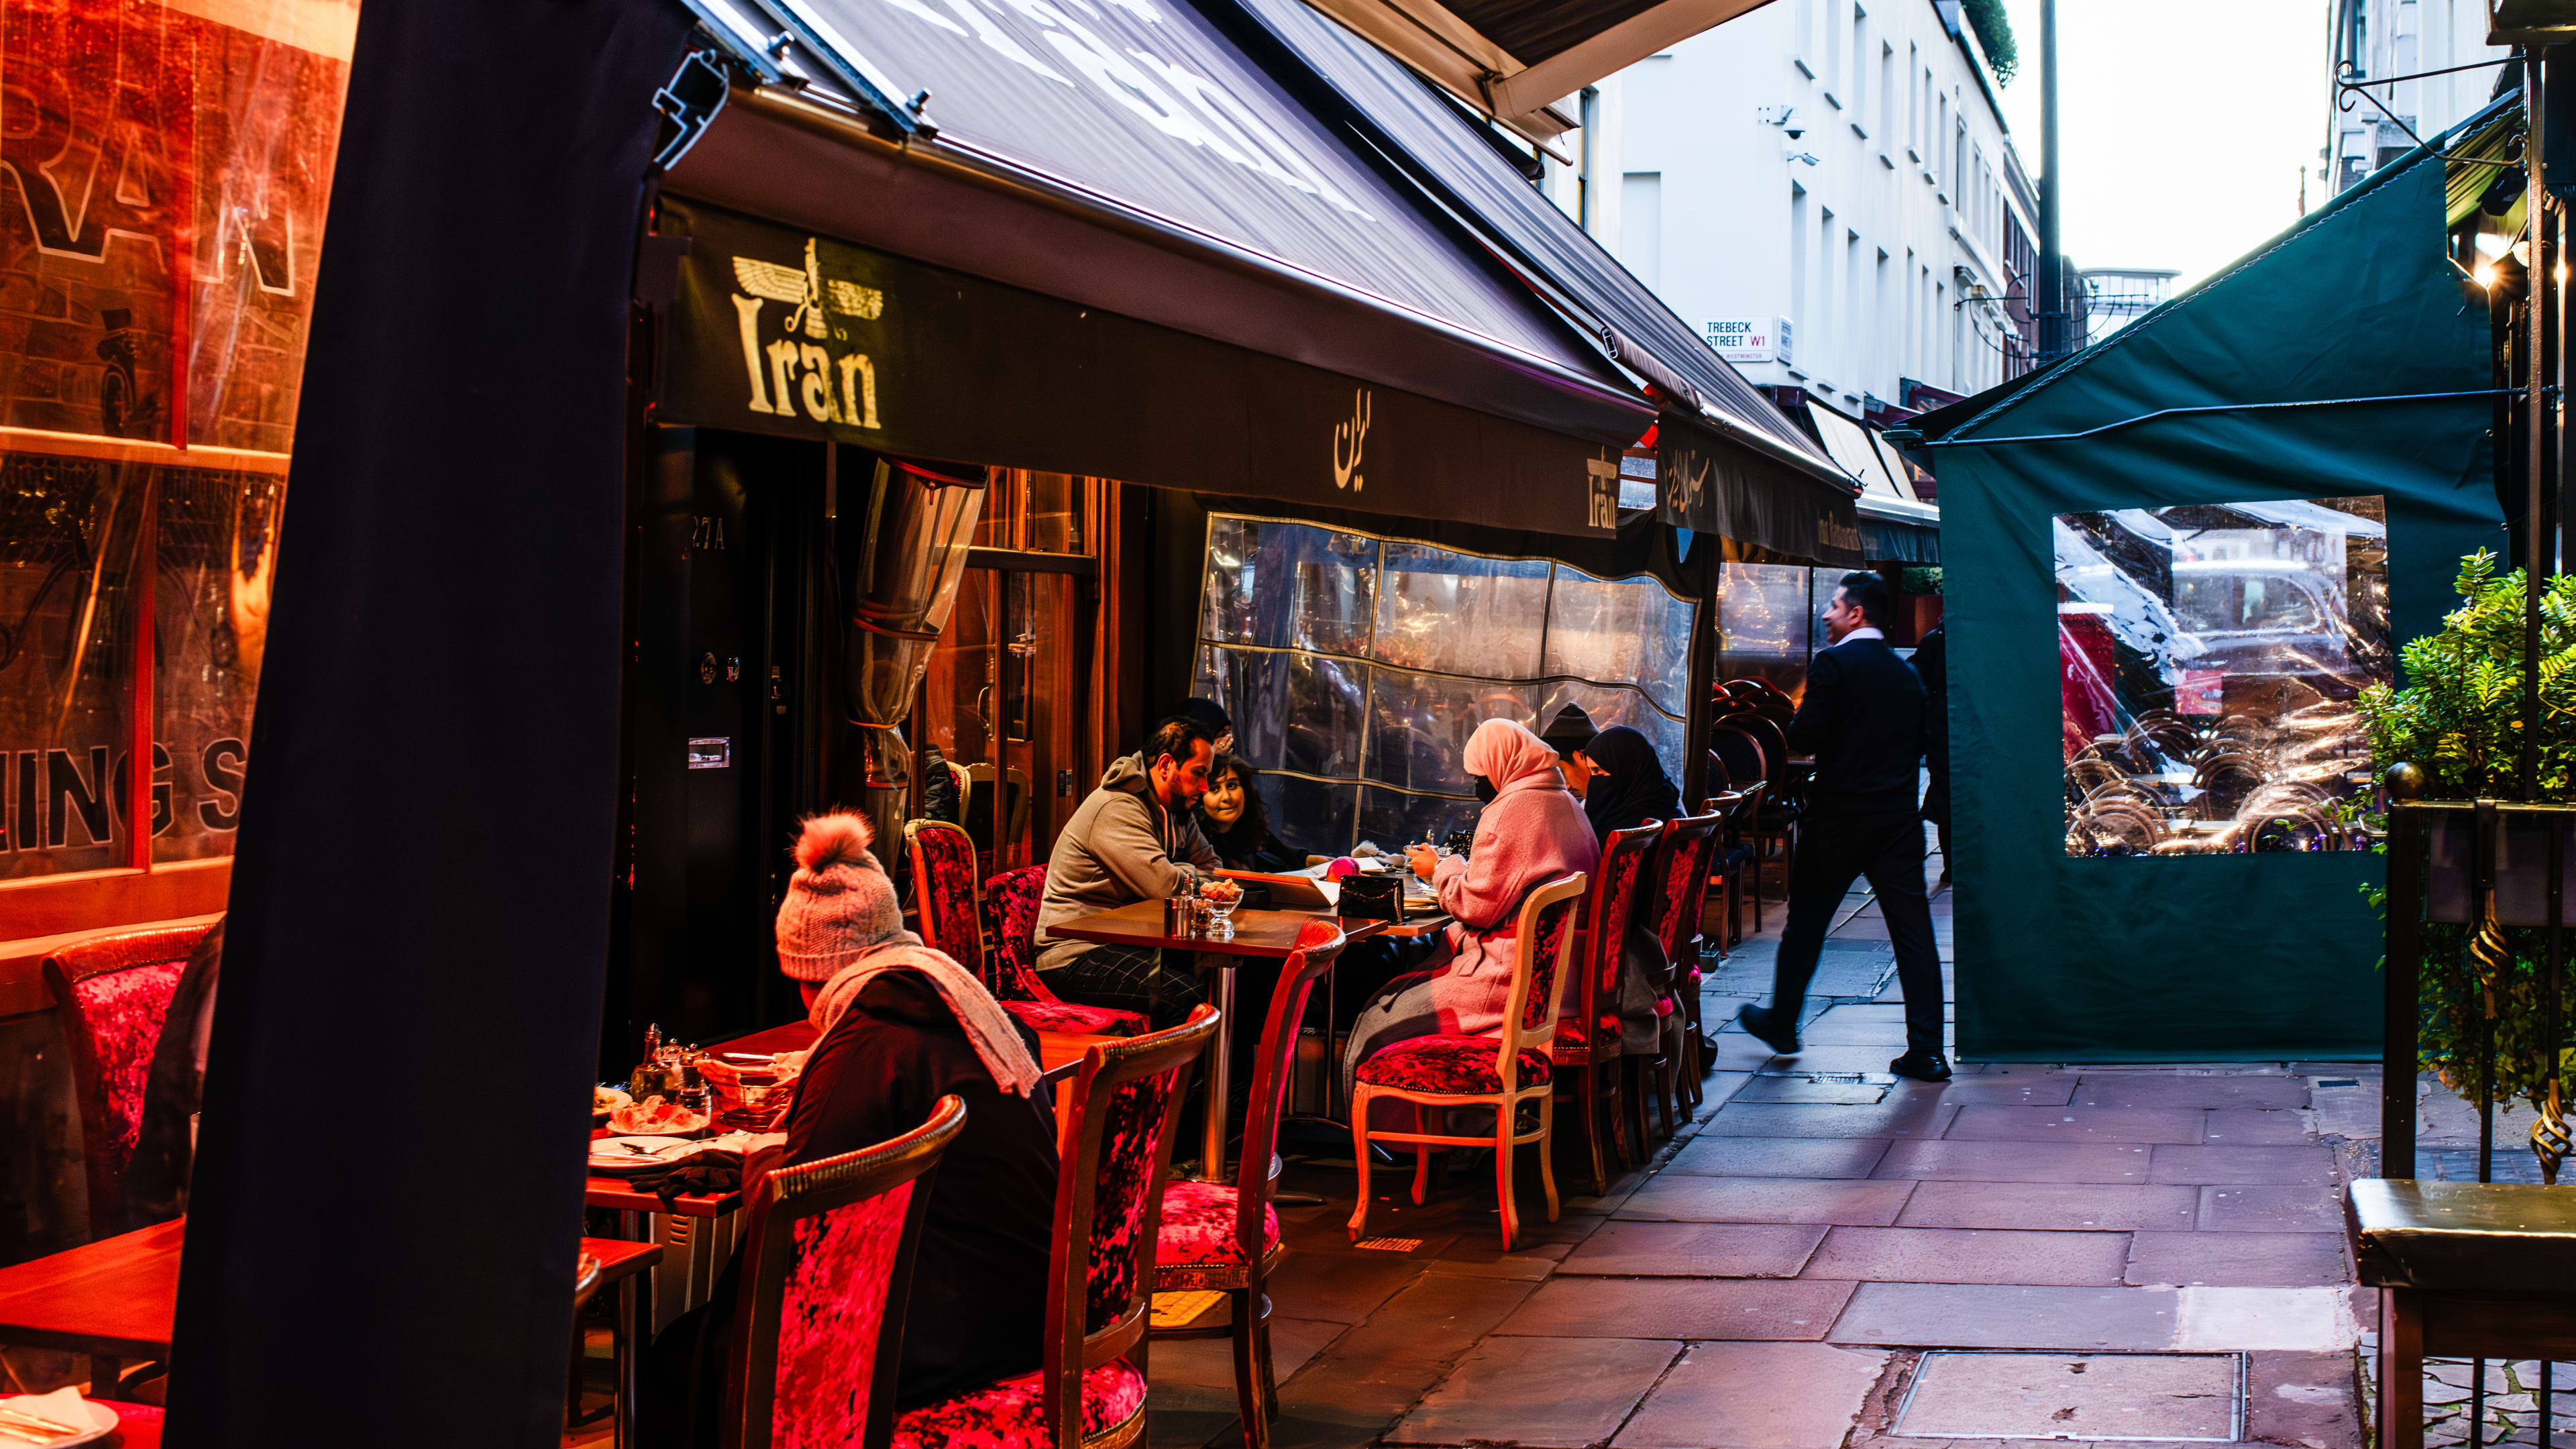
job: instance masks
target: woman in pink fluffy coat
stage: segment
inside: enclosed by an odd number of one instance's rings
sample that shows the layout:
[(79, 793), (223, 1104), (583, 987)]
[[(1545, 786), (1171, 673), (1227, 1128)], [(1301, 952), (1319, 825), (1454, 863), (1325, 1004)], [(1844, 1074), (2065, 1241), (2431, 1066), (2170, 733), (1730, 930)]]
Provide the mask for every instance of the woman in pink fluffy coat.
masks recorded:
[(1441, 910), (1454, 918), (1421, 972), (1392, 980), (1364, 1009), (1351, 1030), (1342, 1065), (1343, 1101), (1349, 1101), (1358, 1065), (1392, 1042), (1425, 1035), (1492, 1036), (1500, 1031), (1510, 986), (1518, 911), (1530, 891), (1571, 873), (1596, 869), (1600, 845), (1579, 801), (1564, 786), (1555, 752), (1519, 723), (1494, 718), (1479, 725), (1465, 746), (1464, 765), (1485, 803), (1467, 856), (1437, 856), (1427, 845), (1410, 850), (1412, 868), (1436, 887)]

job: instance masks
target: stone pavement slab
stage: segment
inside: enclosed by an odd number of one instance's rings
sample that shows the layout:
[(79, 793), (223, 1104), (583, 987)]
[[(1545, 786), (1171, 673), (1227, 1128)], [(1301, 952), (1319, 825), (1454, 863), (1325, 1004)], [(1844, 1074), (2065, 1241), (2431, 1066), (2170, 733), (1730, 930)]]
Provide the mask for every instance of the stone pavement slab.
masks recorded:
[[(2207, 1111), (2204, 1129), (2206, 1142), (2211, 1145), (2255, 1146), (2272, 1145), (2297, 1145), (2309, 1140), (2310, 1128), (2302, 1113), (2294, 1111), (2230, 1108)], [(2500, 1125), (2499, 1140), (2505, 1140)]]
[(2170, 1184), (2320, 1186), (2335, 1183), (2334, 1154), (2322, 1146), (2193, 1146), (2161, 1145), (2154, 1147), (2150, 1181)]
[(1344, 1332), (1280, 1388), (1281, 1417), (1273, 1441), (1283, 1449), (1335, 1449), (1372, 1442), (1529, 1296), (1534, 1285), (1520, 1281), (1431, 1273), (1386, 1302), (1367, 1322)]
[(1833, 1342), (1907, 1346), (2133, 1351), (2159, 1351), (2170, 1347), (2175, 1340), (2179, 1293), (2172, 1290), (2087, 1287), (2040, 1287), (1869, 1282), (1860, 1284), (1829, 1336)]
[(2102, 1073), (2087, 1071), (2074, 1099), (2076, 1105), (2099, 1107), (2232, 1108), (2293, 1109), (2308, 1106), (2306, 1084), (2302, 1078), (2279, 1075), (2229, 1075)]
[(2341, 1449), (2364, 1442), (2353, 1367), (2355, 1358), (2348, 1353), (2257, 1352), (2248, 1354), (2246, 1437), (2250, 1440), (2305, 1449)]
[(2187, 1350), (2287, 1350), (2323, 1352), (2354, 1347), (2359, 1327), (2348, 1309), (2346, 1291), (2338, 1288), (2301, 1288), (2192, 1286), (2180, 1289), (2175, 1346)]
[(1854, 1077), (1759, 1075), (1733, 1098), (1748, 1103), (1851, 1105), (1875, 1105), (1888, 1094), (1891, 1079), (1880, 1073), (1876, 1082)]
[(1797, 1276), (1829, 1229), (1823, 1224), (1725, 1223), (1641, 1221), (1609, 1221), (1568, 1255), (1558, 1271), (1578, 1275), (1761, 1278)]
[(2321, 1232), (2339, 1230), (2342, 1222), (2338, 1194), (2329, 1186), (2201, 1187), (2197, 1226), (2205, 1230), (2263, 1232)]
[(1823, 1180), (1754, 1177), (1742, 1178), (1665, 1174), (1652, 1179), (1629, 1198), (1615, 1216), (1630, 1220), (1651, 1219), (1702, 1222), (1893, 1225), (1915, 1186), (1911, 1181)]
[(1918, 1184), (1897, 1224), (1904, 1226), (2114, 1231), (2153, 1230), (2188, 1230), (2195, 1224), (2201, 1189), (2167, 1185), (2008, 1183), (1926, 1181)]
[(2049, 1107), (1969, 1105), (1961, 1107), (1946, 1135), (1950, 1140), (1984, 1140), (2199, 1144), (2203, 1139), (2203, 1112), (2194, 1109)]
[(1301, 1248), (1286, 1255), (1277, 1271), (1268, 1277), (1268, 1291), (1280, 1314), (1347, 1324), (1358, 1324), (1396, 1293), (1420, 1278), (1426, 1267), (1425, 1260), (1391, 1253), (1313, 1251)]
[(2233, 1355), (2088, 1355), (1933, 1352), (1921, 1359), (1894, 1431), (1907, 1437), (1977, 1439), (2016, 1438), (2237, 1440), (2240, 1361)]
[(1685, 1145), (1665, 1168), (1665, 1173), (1747, 1177), (1867, 1178), (1891, 1145), (1885, 1139), (1851, 1139), (1713, 1137), (1703, 1132)]
[(1801, 1029), (1801, 1041), (1810, 1045), (1852, 1045), (1885, 1046), (1893, 1051), (1902, 1050), (1906, 1039), (1901, 1013), (1896, 1020), (1874, 1020), (1844, 1015), (1858, 1008), (1848, 1006), (1835, 1006)]
[(1891, 1061), (1901, 1052), (1901, 1047), (1837, 1044), (1806, 1044), (1798, 1055), (1772, 1058), (1764, 1070), (1779, 1074), (1824, 1073), (1852, 1075), (1873, 1074), (1886, 1075)]
[(1848, 1435), (1885, 1363), (1886, 1353), (1806, 1343), (1703, 1343), (1692, 1346), (1613, 1441), (1617, 1449), (1831, 1449)]
[(1803, 1274), (1816, 1278), (1930, 1283), (2053, 1286), (2110, 1286), (2122, 1284), (2129, 1253), (2128, 1234), (2018, 1230), (1985, 1230), (1836, 1226), (1807, 1263)]
[(1609, 1439), (1684, 1347), (1679, 1342), (1604, 1338), (1556, 1339), (1506, 1336), (1488, 1339), (1396, 1424), (1386, 1443), (1449, 1445), (1507, 1441), (1534, 1449), (1577, 1449)]
[(2132, 1234), (2125, 1282), (2141, 1286), (2175, 1285), (2325, 1287), (2352, 1282), (2341, 1233), (2190, 1231), (2151, 1231)]
[(1702, 1136), (1837, 1138), (1936, 1138), (1942, 1135), (1956, 1109), (1940, 1103), (1909, 1100), (1884, 1102), (1871, 1106), (1783, 1105), (1737, 1102), (1720, 1111), (1703, 1130)]
[(2091, 1142), (1964, 1141), (1959, 1140), (1895, 1142), (1872, 1174), (1876, 1177), (1997, 1182), (2140, 1183), (2147, 1181), (2151, 1149), (2145, 1145)]
[(2079, 1080), (2073, 1073), (2039, 1071), (2017, 1066), (2008, 1073), (2001, 1070), (1988, 1073), (1963, 1072), (1944, 1084), (1898, 1081), (1894, 1093), (1909, 1097), (1935, 1098), (1955, 1105), (2060, 1106), (2068, 1104)]
[(1856, 1286), (1850, 1283), (1802, 1279), (1632, 1279), (1559, 1276), (1541, 1285), (1501, 1327), (1503, 1333), (1534, 1336), (1647, 1337), (1690, 1340), (1813, 1341), (1824, 1339)]

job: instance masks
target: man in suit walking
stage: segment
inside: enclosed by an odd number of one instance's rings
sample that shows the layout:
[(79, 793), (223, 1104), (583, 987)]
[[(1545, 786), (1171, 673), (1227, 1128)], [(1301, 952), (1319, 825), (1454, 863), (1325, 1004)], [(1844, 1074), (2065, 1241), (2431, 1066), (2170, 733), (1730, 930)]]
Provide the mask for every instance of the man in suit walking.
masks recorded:
[(1889, 924), (1906, 1011), (1907, 1050), (1889, 1065), (1899, 1075), (1937, 1083), (1952, 1075), (1943, 1053), (1943, 985), (1925, 888), (1923, 827), (1917, 804), (1917, 771), (1926, 746), (1926, 691), (1914, 671), (1886, 642), (1881, 628), (1893, 601), (1887, 583), (1874, 573), (1846, 574), (1822, 618), (1833, 645), (1814, 655), (1803, 700), (1788, 730), (1789, 746), (1816, 759), (1790, 879), (1788, 919), (1776, 958), (1772, 1005), (1738, 1011), (1746, 1030), (1784, 1056), (1800, 1052), (1796, 1028), (1833, 914), (1856, 877), (1867, 876)]

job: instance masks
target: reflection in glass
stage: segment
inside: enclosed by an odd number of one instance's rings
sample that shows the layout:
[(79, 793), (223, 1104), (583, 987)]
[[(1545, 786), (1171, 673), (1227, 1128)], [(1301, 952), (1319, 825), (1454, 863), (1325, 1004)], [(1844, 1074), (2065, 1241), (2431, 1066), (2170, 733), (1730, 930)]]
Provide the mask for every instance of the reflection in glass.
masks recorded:
[(1683, 712), (1688, 688), (1689, 633), (1695, 610), (1650, 576), (1604, 581), (1562, 564), (1557, 569), (1549, 611), (1543, 675), (1633, 683), (1665, 711)]
[(1375, 608), (1377, 541), (1308, 525), (1217, 515), (1209, 518), (1207, 572), (1201, 610), (1201, 636), (1212, 641), (1366, 657)]
[(1403, 845), (1422, 842), (1442, 843), (1452, 831), (1473, 831), (1480, 807), (1472, 798), (1411, 795), (1376, 785), (1361, 788), (1357, 823), (1358, 838), (1375, 841), (1391, 852)]
[(155, 493), (156, 753), (168, 756), (156, 774), (156, 818), (155, 861), (183, 860), (230, 853), (238, 819), (251, 719), (267, 629), (268, 603), (285, 482), (283, 475), (170, 468), (161, 470)]
[(1391, 540), (1385, 546), (1384, 583), (1380, 591), (1375, 658), (1405, 668), (1493, 678), (1524, 679), (1540, 674), (1540, 640), (1547, 618), (1550, 563), (1544, 560), (1492, 559)]
[(1803, 695), (1812, 617), (1809, 576), (1819, 571), (1795, 565), (1729, 563), (1721, 565), (1718, 626), (1719, 636), (1717, 676), (1720, 681), (1750, 677), (1767, 679), (1796, 697)]
[(1670, 772), (1683, 757), (1686, 730), (1683, 721), (1654, 707), (1645, 696), (1634, 690), (1578, 681), (1552, 681), (1539, 688), (1535, 720), (1550, 720), (1566, 704), (1580, 705), (1598, 730), (1621, 725), (1636, 729), (1647, 737)]
[(1467, 737), (1487, 718), (1507, 718), (1536, 729), (1531, 686), (1486, 679), (1462, 679), (1381, 668), (1374, 670), (1370, 699), (1367, 779), (1414, 789), (1466, 795), (1473, 789), (1462, 765)]
[(2337, 817), (2345, 799), (2368, 788), (2368, 746), (2353, 707), (2361, 688), (2390, 679), (2384, 502), (2375, 496), (2059, 514), (2053, 521), (2061, 669), (2061, 723), (2069, 855), (2111, 855), (2355, 849), (2364, 845)]
[(1258, 783), (1274, 834), (1294, 851), (1312, 855), (1336, 856), (1347, 853), (1354, 839), (1352, 831), (1358, 787), (1349, 784), (1321, 782), (1265, 771)]
[(1357, 777), (1364, 706), (1364, 665), (1312, 654), (1201, 647), (1193, 694), (1221, 702), (1235, 724), (1235, 751), (1259, 769), (1281, 769), (1342, 778)]
[(142, 464), (21, 454), (0, 458), (0, 813), (9, 824), (0, 841), (0, 878), (127, 865), (128, 806), (114, 784), (134, 741), (137, 548), (152, 468)]

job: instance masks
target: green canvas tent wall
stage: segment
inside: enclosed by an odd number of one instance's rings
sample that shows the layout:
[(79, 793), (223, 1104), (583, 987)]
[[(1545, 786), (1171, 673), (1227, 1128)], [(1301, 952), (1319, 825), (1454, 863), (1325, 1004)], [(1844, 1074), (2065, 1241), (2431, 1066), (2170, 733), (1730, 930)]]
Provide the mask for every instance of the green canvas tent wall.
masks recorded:
[[(2380, 856), (2353, 852), (2069, 856), (2054, 517), (2065, 514), (2375, 495), (2385, 499), (2389, 636), (2399, 642), (2437, 628), (2462, 554), (2503, 546), (2487, 435), (2494, 405), (2488, 317), (2446, 251), (2446, 162), (2437, 145), (2395, 161), (2213, 279), (2054, 367), (1922, 419), (1923, 449), (1940, 478), (1946, 556), (1960, 1053), (1972, 1059), (2073, 1061), (2356, 1059), (2378, 1054), (2380, 923), (2356, 888), (2381, 878)], [(2497, 108), (2454, 133), (2496, 140), (2509, 119)], [(2472, 197), (2495, 170), (2467, 171)]]

